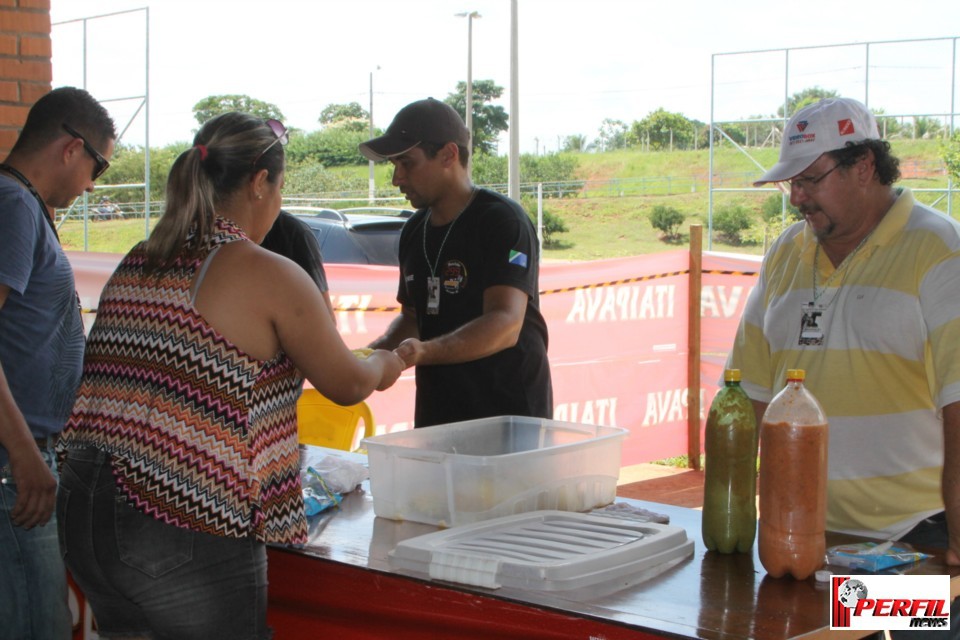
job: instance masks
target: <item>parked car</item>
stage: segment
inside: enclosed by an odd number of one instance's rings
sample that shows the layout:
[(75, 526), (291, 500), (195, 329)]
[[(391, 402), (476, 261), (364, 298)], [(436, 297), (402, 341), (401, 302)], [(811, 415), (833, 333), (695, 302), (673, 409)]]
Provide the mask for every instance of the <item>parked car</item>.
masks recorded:
[(413, 212), (405, 209), (379, 208), (361, 208), (339, 211), (334, 209), (311, 207), (285, 207), (284, 209), (307, 224), (319, 242), (325, 263), (365, 264), (397, 266), (400, 229)]

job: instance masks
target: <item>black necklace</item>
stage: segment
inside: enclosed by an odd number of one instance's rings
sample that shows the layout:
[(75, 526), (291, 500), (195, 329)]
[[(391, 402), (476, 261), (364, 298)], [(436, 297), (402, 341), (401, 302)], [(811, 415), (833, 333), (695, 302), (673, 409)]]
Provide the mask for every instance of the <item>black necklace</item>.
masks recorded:
[(5, 163), (0, 163), (0, 170), (5, 171), (24, 185), (24, 186), (34, 197), (40, 206), (44, 218), (51, 228), (59, 243), (60, 239), (55, 225), (49, 215), (47, 205), (36, 189), (28, 179), (21, 172), (10, 165)]

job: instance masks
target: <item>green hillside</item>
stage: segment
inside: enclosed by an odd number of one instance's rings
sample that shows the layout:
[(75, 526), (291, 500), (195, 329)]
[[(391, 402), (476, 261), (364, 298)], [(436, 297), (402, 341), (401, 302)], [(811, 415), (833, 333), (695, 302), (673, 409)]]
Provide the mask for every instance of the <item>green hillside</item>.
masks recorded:
[[(759, 254), (764, 251), (764, 239), (770, 240), (779, 232), (778, 226), (766, 227), (760, 212), (765, 200), (780, 193), (772, 189), (754, 189), (751, 185), (762, 169), (775, 163), (778, 151), (773, 148), (750, 149), (751, 158), (728, 144), (718, 148), (714, 155), (713, 215), (726, 208), (742, 207), (749, 214), (751, 228), (742, 233), (740, 243), (733, 243), (716, 233), (708, 239), (710, 153), (705, 149), (693, 151), (644, 152), (635, 150), (577, 154), (576, 185), (545, 185), (544, 211), (560, 218), (568, 231), (556, 235), (557, 245), (545, 248), (544, 255), (547, 259), (584, 260), (628, 256), (669, 250), (688, 245), (687, 230), (692, 223), (704, 225), (704, 248)], [(915, 189), (942, 189), (948, 184), (937, 141), (893, 141), (894, 151), (901, 158), (902, 184)], [(123, 252), (144, 236), (144, 220), (140, 219), (91, 223), (86, 230), (89, 250)], [(675, 209), (686, 217), (679, 236), (667, 242), (651, 224), (648, 215), (657, 204)], [(81, 221), (69, 220), (60, 227), (64, 245), (71, 249), (84, 249), (84, 229)], [(391, 168), (389, 164), (376, 165), (376, 185), (390, 193)], [(946, 201), (941, 194), (918, 192), (918, 198), (946, 212)], [(330, 169), (347, 175), (367, 177), (367, 166)], [(960, 219), (960, 197), (954, 195), (953, 214)], [(526, 204), (526, 194), (535, 193), (534, 185), (523, 185)], [(297, 194), (287, 192), (284, 197), (295, 198)], [(154, 219), (161, 212), (153, 210)]]
[[(579, 154), (578, 178), (587, 182), (577, 198), (550, 199), (545, 202), (546, 210), (560, 216), (570, 231), (560, 236), (564, 247), (544, 250), (545, 257), (561, 259), (593, 259), (633, 255), (668, 250), (688, 244), (687, 234), (672, 242), (665, 242), (649, 222), (648, 215), (655, 206), (664, 205), (678, 210), (686, 216), (685, 230), (692, 224), (702, 224), (704, 231), (704, 248), (709, 247), (708, 228), (710, 158), (708, 150), (646, 153), (628, 150), (598, 154)], [(764, 225), (760, 211), (764, 200), (779, 193), (772, 189), (754, 189), (751, 182), (763, 172), (747, 155), (727, 145), (714, 153), (715, 189), (729, 189), (733, 191), (714, 191), (713, 213), (725, 207), (742, 206), (751, 212), (753, 227), (741, 244), (732, 244), (714, 234), (712, 249), (759, 254), (763, 252)], [(901, 159), (903, 178), (900, 184), (916, 189), (946, 188), (947, 182), (937, 141), (894, 141), (894, 151)], [(765, 168), (776, 163), (778, 149), (750, 149), (751, 156)], [(946, 212), (946, 202), (941, 195), (919, 192), (918, 198)], [(960, 197), (954, 194), (953, 215), (960, 218)], [(776, 226), (765, 231), (770, 240), (779, 230)]]

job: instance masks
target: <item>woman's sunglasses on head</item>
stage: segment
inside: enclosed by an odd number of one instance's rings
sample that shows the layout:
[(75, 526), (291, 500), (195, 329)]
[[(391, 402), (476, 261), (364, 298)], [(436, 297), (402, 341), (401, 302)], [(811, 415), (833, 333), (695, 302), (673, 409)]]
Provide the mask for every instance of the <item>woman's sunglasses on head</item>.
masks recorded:
[(287, 130), (282, 123), (274, 119), (268, 119), (265, 123), (271, 130), (276, 137), (257, 157), (253, 163), (254, 167), (264, 155), (268, 151), (276, 144), (279, 143), (284, 147), (287, 143), (289, 138)]

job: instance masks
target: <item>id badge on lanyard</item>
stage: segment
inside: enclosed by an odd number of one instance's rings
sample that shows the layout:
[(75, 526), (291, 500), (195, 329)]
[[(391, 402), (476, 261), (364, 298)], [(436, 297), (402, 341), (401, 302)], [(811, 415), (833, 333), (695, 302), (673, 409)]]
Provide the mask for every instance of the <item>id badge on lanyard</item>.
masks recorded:
[(824, 344), (825, 336), (822, 324), (826, 311), (826, 307), (812, 302), (801, 306), (801, 319), (800, 332), (798, 342), (799, 346), (820, 346)]
[(440, 278), (435, 276), (428, 276), (426, 280), (427, 282), (427, 292), (428, 294), (426, 311), (428, 315), (439, 315), (440, 289)]

